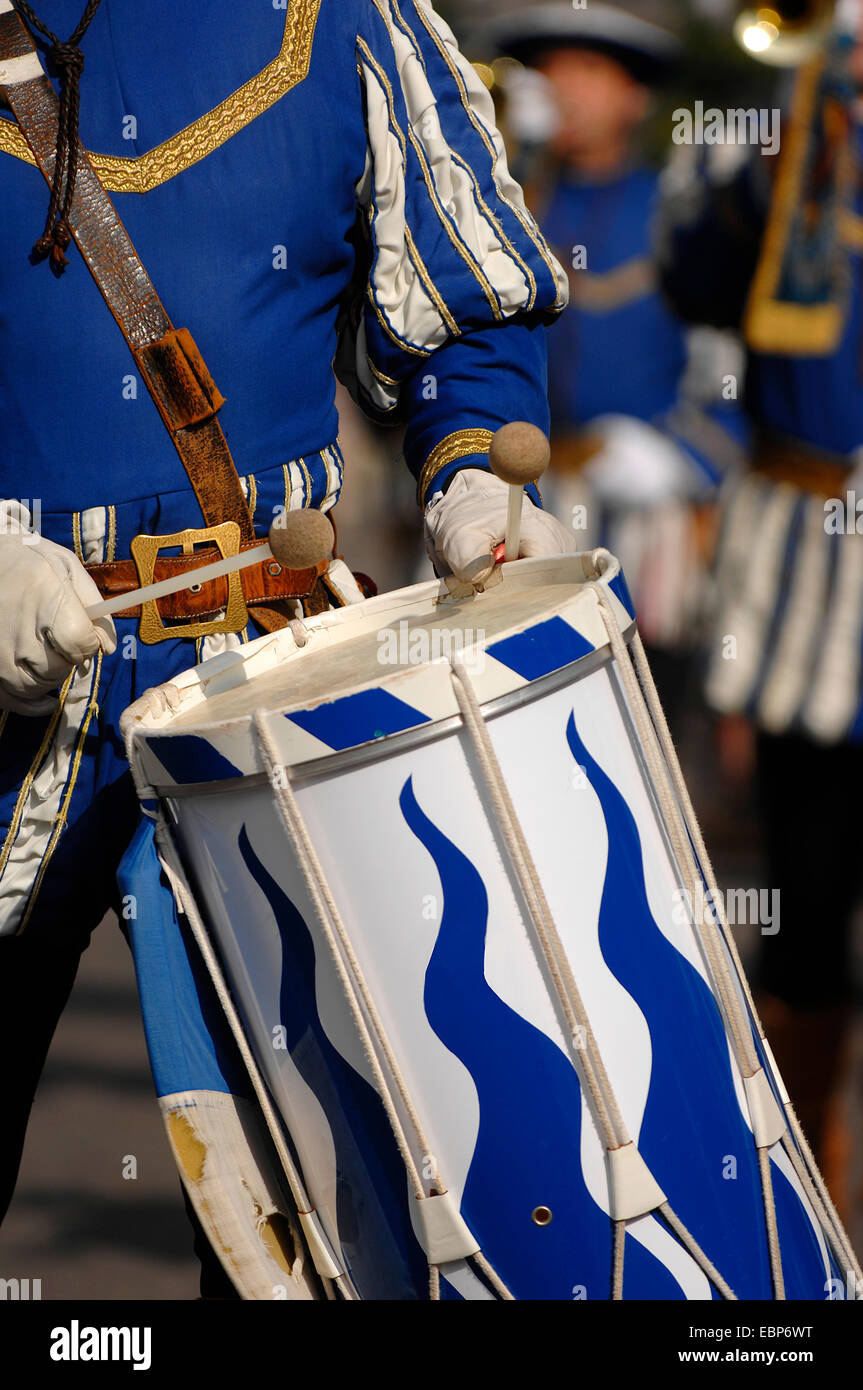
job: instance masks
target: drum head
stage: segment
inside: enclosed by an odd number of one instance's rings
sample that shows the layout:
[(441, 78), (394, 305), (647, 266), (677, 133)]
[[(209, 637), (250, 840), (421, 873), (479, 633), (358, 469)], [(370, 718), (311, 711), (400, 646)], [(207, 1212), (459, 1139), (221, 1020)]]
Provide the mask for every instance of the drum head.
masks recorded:
[[(201, 665), (196, 671), (206, 702), (206, 723), (248, 718), (254, 711), (306, 709), (436, 661), (460, 658), (469, 662), (510, 634), (525, 631), (563, 614), (594, 650), (606, 644), (607, 636), (587, 581), (598, 579), (592, 553), (524, 561), (501, 568), (499, 583), (467, 599), (453, 599), (441, 582), (421, 584), (306, 620), (307, 645), (298, 649), (288, 631), (277, 634), (278, 664), (263, 672), (246, 669), (257, 648), (274, 643), (272, 636)], [(190, 700), (188, 709), (171, 720), (172, 731), (200, 726), (203, 712), (198, 701)], [(615, 565), (601, 577), (628, 607), (625, 585)]]

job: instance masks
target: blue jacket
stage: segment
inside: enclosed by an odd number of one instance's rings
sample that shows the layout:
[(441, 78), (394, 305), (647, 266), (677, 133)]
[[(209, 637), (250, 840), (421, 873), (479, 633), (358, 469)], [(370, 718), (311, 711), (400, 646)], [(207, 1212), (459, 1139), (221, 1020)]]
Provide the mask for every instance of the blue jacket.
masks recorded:
[[(488, 95), (441, 20), (418, 0), (297, 0), (249, 5), (216, 0), (195, 7), (172, 0), (104, 0), (83, 41), (80, 133), (172, 320), (191, 331), (226, 401), (220, 417), (240, 474), (289, 465), (293, 505), (333, 505), (341, 482), (333, 365), (377, 419), (407, 422), (406, 461), (428, 493), (466, 462), (484, 463), (489, 431), (519, 416), (546, 426), (544, 323), (565, 303), (565, 282), (508, 174)], [(181, 466), (126, 346), (77, 251), (60, 281), (28, 256), (45, 218), (48, 190), (8, 112), (0, 113), (0, 496), (41, 496), (50, 512), (116, 503), (185, 486)], [(53, 0), (44, 17), (64, 39), (80, 18), (81, 0)]]
[(570, 270), (571, 300), (549, 342), (549, 388), (552, 428), (557, 434), (575, 430), (608, 413), (631, 416), (658, 427), (680, 446), (695, 468), (695, 476), (708, 488), (719, 481), (745, 437), (745, 424), (738, 405), (719, 400), (719, 382), (701, 404), (687, 398), (682, 389), (688, 354), (686, 326), (661, 293), (654, 249), (654, 228), (660, 177), (647, 167), (633, 167), (599, 183), (559, 176), (539, 220), (555, 253)]

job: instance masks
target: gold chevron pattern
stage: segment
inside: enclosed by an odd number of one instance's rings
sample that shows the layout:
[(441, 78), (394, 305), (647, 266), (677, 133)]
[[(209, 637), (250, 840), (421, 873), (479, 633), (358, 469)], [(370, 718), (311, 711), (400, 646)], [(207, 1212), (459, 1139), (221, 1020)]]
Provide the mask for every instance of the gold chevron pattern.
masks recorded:
[[(111, 192), (146, 193), (179, 174), (217, 149), (267, 110), (308, 75), (313, 41), (321, 0), (290, 0), (286, 15), (284, 34), (279, 54), (261, 71), (214, 108), (150, 151), (133, 158), (87, 152), (94, 169), (106, 189)], [(35, 160), (15, 121), (0, 119), (0, 151), (33, 165)]]

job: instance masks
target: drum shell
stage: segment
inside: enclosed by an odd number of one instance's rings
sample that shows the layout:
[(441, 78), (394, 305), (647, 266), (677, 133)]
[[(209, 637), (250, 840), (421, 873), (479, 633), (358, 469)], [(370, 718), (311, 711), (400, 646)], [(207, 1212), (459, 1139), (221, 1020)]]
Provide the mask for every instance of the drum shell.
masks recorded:
[[(422, 1128), (409, 1142), (427, 1191), (440, 1179), (498, 1278), (516, 1298), (608, 1298), (611, 1290), (612, 1194), (605, 1143), (583, 1080), (583, 1035), (570, 1032), (512, 865), (511, 852), (462, 721), (448, 717), (292, 768), (293, 793)], [(629, 1134), (672, 1207), (740, 1298), (773, 1296), (762, 1199), (746, 1095), (705, 960), (680, 892), (683, 883), (615, 664), (605, 646), (522, 682), (519, 689), (486, 705), (487, 727)], [(260, 757), (252, 722), (228, 732), (239, 767), (225, 759), (226, 731), (199, 729), (201, 745), (211, 750), (206, 783), (188, 764), (184, 786), (165, 791), (179, 848), (322, 1224), (360, 1298), (424, 1298), (428, 1292), (424, 1229), (339, 972), (354, 969), (326, 938), (269, 780), (246, 772)], [(711, 1298), (711, 1283), (655, 1211), (628, 1222), (623, 1296), (630, 1298)], [(840, 1276), (787, 1155), (775, 1144), (770, 1155), (789, 1297), (824, 1297), (828, 1280)], [(493, 1297), (477, 1263), (462, 1257), (441, 1267), (442, 1297)], [(284, 767), (297, 752), (290, 719), (273, 710), (264, 720)], [(165, 758), (165, 739), (152, 739), (151, 751)], [(777, 1097), (782, 1087), (762, 1055)]]

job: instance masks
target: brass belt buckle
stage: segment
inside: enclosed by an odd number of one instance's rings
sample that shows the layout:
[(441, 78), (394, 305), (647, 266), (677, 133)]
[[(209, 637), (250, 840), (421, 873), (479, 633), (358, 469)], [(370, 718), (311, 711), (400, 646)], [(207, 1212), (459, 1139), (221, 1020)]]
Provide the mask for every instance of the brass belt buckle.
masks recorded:
[[(228, 598), (224, 617), (172, 626), (164, 625), (158, 610), (158, 600), (147, 600), (141, 606), (139, 637), (144, 644), (154, 644), (169, 638), (192, 638), (222, 632), (238, 632), (246, 626), (249, 617), (241, 582), (241, 571), (235, 571), (228, 575)], [(131, 541), (130, 550), (137, 570), (140, 587), (153, 583), (157, 556), (162, 549), (181, 547), (184, 554), (192, 554), (196, 545), (203, 543), (215, 544), (224, 558), (238, 554), (240, 549), (240, 528), (236, 522), (229, 521), (216, 526), (189, 529), (170, 535), (152, 536), (138, 535)]]

